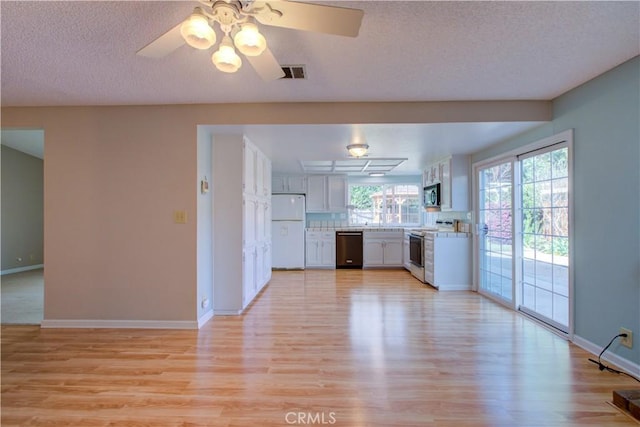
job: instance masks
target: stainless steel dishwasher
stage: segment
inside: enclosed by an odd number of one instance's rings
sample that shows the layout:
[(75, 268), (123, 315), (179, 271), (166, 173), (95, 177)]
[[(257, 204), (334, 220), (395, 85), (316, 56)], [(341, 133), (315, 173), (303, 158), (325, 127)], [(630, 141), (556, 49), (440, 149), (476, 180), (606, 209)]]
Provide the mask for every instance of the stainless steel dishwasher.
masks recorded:
[(363, 231), (336, 231), (336, 268), (346, 268), (361, 269), (363, 265)]

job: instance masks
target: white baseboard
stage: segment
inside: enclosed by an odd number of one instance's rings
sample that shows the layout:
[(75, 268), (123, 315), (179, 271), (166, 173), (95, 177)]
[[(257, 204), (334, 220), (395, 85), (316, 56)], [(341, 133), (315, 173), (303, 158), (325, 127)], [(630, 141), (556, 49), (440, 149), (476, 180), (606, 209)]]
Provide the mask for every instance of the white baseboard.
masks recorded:
[[(636, 377), (640, 376), (640, 365), (617, 355), (617, 354), (609, 352), (605, 352), (601, 359), (614, 365), (627, 373)], [(581, 337), (574, 335), (572, 342), (578, 346), (596, 356), (602, 351), (602, 347), (599, 346)]]
[(44, 319), (41, 324), (41, 328), (69, 328), (84, 329), (91, 328), (108, 329), (198, 329), (198, 322), (192, 321), (178, 321), (144, 320), (110, 320), (88, 319), (79, 320), (63, 319)]
[(0, 275), (12, 274), (22, 272), (44, 268), (44, 264), (36, 264), (38, 265), (33, 265), (29, 266), (21, 267), (14, 268), (0, 271)]
[(242, 314), (242, 310), (214, 310), (213, 314), (216, 316), (227, 316), (231, 315), (236, 316)]
[(201, 316), (198, 320), (198, 329), (199, 329), (203, 326), (212, 318), (213, 318), (214, 314), (213, 310), (209, 310)]
[(440, 292), (455, 291), (471, 291), (471, 288), (469, 284), (453, 284), (449, 285), (441, 285), (437, 288)]

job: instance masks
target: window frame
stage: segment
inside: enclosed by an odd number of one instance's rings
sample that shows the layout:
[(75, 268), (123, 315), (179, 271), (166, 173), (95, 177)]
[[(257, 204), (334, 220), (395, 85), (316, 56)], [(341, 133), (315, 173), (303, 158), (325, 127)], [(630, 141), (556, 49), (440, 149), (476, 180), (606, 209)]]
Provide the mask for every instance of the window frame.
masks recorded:
[[(420, 226), (422, 222), (422, 210), (420, 209), (422, 205), (422, 190), (420, 183), (408, 181), (388, 182), (368, 182), (359, 181), (355, 182), (349, 182), (347, 186), (347, 195), (349, 203), (348, 218), (348, 222), (349, 226), (368, 226), (373, 225), (395, 227), (405, 227)], [(356, 186), (380, 186), (382, 195), (382, 204), (380, 208), (380, 215), (382, 221), (374, 223), (353, 223), (353, 206), (351, 203), (352, 188)], [(398, 223), (396, 222), (387, 222), (387, 213), (388, 209), (387, 198), (387, 192), (389, 188), (394, 189), (401, 186), (415, 186), (417, 190), (416, 196), (418, 209), (417, 216), (417, 222)], [(372, 212), (375, 216), (376, 209), (372, 207)], [(392, 206), (397, 206), (397, 204), (392, 204)]]

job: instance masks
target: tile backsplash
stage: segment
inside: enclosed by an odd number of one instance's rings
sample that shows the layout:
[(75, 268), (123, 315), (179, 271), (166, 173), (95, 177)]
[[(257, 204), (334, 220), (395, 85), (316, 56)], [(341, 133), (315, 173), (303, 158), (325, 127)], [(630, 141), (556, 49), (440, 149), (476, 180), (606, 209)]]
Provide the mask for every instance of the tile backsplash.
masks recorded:
[(306, 213), (306, 221), (307, 227), (313, 227), (311, 228), (320, 227), (327, 227), (331, 228), (336, 227), (344, 227), (348, 226), (348, 218), (347, 213)]
[[(348, 217), (346, 213), (306, 213), (306, 223), (308, 227), (331, 227), (348, 226)], [(449, 219), (454, 220), (458, 220), (465, 223), (471, 223), (469, 212), (463, 211), (446, 211), (444, 212), (424, 212), (423, 221), (423, 225), (427, 227), (436, 227), (436, 220), (445, 220)]]
[(428, 227), (436, 227), (436, 220), (458, 220), (462, 222), (469, 223), (471, 222), (469, 212), (463, 211), (447, 211), (443, 212), (424, 212), (424, 225)]

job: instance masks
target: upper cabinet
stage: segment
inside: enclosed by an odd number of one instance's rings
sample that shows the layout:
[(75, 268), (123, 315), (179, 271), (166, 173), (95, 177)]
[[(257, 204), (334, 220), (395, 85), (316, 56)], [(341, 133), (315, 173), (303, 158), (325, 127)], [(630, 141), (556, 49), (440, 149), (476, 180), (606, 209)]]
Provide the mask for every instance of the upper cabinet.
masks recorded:
[(442, 171), (439, 163), (435, 163), (428, 166), (423, 172), (423, 186), (429, 186), (441, 182)]
[(347, 179), (346, 175), (309, 175), (307, 178), (307, 187), (306, 212), (343, 212), (347, 210)]
[(272, 191), (271, 166), (271, 161), (260, 151), (257, 152), (256, 175), (256, 195), (263, 197), (267, 197), (271, 195)]
[(272, 185), (271, 192), (275, 194), (279, 193), (306, 194), (307, 190), (307, 181), (305, 175), (275, 175), (272, 179)]
[(469, 186), (470, 182), (469, 177), (469, 156), (465, 155), (454, 155), (428, 165), (423, 172), (423, 182), (424, 186), (432, 185), (437, 183), (441, 183), (441, 211), (468, 211), (470, 206), (469, 201)]
[(243, 145), (244, 166), (243, 173), (243, 191), (245, 194), (252, 195), (259, 197), (269, 197), (272, 191), (271, 162), (269, 158), (252, 143), (247, 138), (243, 138)]
[(254, 195), (258, 195), (258, 179), (262, 180), (262, 177), (258, 177), (257, 165), (258, 163), (258, 149), (251, 142), (244, 138), (243, 147), (244, 160), (243, 181), (243, 192), (247, 194)]

